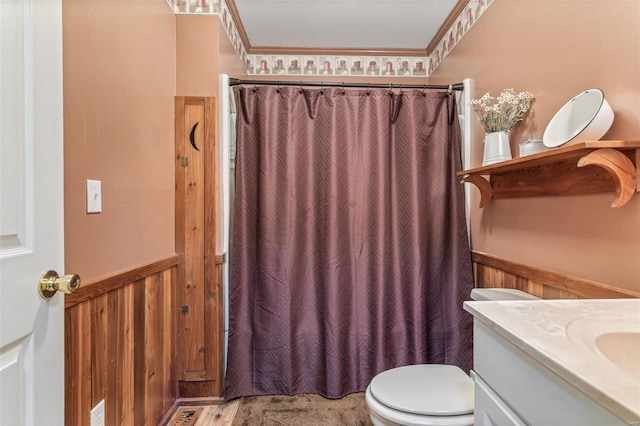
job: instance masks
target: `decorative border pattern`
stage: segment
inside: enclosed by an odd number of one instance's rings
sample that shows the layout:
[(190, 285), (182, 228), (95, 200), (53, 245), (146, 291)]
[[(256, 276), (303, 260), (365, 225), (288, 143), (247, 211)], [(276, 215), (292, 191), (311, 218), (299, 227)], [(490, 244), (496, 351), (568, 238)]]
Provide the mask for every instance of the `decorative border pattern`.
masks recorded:
[(219, 1), (222, 3), (219, 15), (224, 28), (227, 35), (238, 56), (244, 65), (245, 71), (247, 71), (249, 67), (249, 60), (246, 48), (244, 45), (237, 29), (237, 25), (227, 5), (225, 0), (208, 0), (211, 1)]
[(427, 57), (353, 56), (311, 55), (257, 55), (248, 55), (247, 70), (248, 75), (300, 75), (323, 76), (342, 76), (403, 77), (408, 76), (427, 77)]
[(429, 75), (431, 75), (444, 59), (477, 21), (493, 2), (493, 0), (470, 0), (464, 8), (459, 14), (445, 33), (429, 56)]
[(310, 55), (304, 54), (292, 55), (248, 54), (239, 34), (234, 20), (225, 0), (165, 0), (176, 14), (203, 14), (219, 16), (228, 37), (238, 56), (244, 65), (248, 75), (295, 75), (318, 76), (419, 77), (429, 77), (493, 2), (493, 0), (470, 0), (456, 18), (440, 40), (431, 54), (427, 56), (356, 56)]
[(166, 0), (168, 4), (175, 14), (195, 14), (216, 15), (220, 14), (220, 0)]

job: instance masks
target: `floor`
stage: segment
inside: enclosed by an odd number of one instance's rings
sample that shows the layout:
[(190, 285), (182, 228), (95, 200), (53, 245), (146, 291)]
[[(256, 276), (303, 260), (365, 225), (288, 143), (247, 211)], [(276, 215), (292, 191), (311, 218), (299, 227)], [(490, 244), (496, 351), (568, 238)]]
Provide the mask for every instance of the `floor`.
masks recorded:
[[(232, 402), (220, 405), (194, 406), (181, 406), (179, 410), (174, 415), (172, 419), (168, 422), (166, 426), (231, 426), (234, 418), (237, 412), (240, 398)], [(194, 411), (196, 415), (198, 410), (200, 413), (194, 424)]]
[(209, 405), (205, 407), (200, 416), (196, 422), (195, 426), (230, 426), (238, 410), (238, 406), (241, 400), (237, 399), (227, 404), (217, 405)]
[(220, 405), (209, 406), (203, 407), (204, 409), (202, 413), (196, 422), (194, 426), (231, 426), (232, 422), (237, 412), (240, 399), (233, 400), (234, 401)]

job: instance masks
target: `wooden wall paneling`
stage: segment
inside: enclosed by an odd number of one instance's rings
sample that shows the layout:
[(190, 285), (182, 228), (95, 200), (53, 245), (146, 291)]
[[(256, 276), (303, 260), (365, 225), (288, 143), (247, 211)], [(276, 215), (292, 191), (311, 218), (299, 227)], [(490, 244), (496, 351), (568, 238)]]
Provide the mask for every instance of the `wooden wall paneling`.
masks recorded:
[(206, 195), (203, 206), (205, 222), (204, 234), (205, 240), (203, 262), (205, 270), (206, 285), (204, 299), (204, 343), (207, 369), (205, 379), (215, 382), (214, 389), (220, 389), (215, 395), (221, 395), (221, 372), (220, 365), (222, 354), (222, 344), (220, 331), (222, 318), (219, 314), (220, 284), (217, 273), (216, 238), (217, 203), (218, 197), (217, 171), (216, 126), (216, 104), (214, 98), (205, 98), (204, 109), (207, 125), (205, 129), (207, 142), (204, 147), (206, 163), (204, 181)]
[(214, 268), (210, 282), (210, 291), (205, 311), (207, 314), (205, 320), (208, 324), (217, 324), (218, 326), (207, 328), (206, 338), (209, 342), (208, 351), (210, 357), (209, 364), (211, 367), (207, 376), (208, 380), (212, 381), (212, 391), (208, 396), (222, 396), (223, 389), (222, 387), (223, 367), (222, 363), (223, 345), (223, 332), (222, 328), (223, 318), (223, 292), (222, 287), (225, 256), (219, 254), (214, 256)]
[(135, 337), (134, 333), (135, 327), (134, 320), (135, 316), (134, 293), (134, 285), (129, 285), (122, 288), (121, 293), (122, 318), (113, 318), (116, 323), (120, 321), (122, 325), (120, 328), (121, 332), (122, 350), (120, 351), (121, 367), (117, 370), (121, 373), (119, 378), (121, 395), (120, 400), (121, 406), (119, 420), (116, 416), (116, 420), (120, 425), (133, 424), (135, 417), (135, 386), (134, 377), (135, 373), (134, 369), (135, 363)]
[[(182, 313), (179, 326), (181, 367), (178, 377), (182, 380), (205, 380), (204, 322), (204, 307), (202, 303), (205, 293), (204, 252), (205, 237), (204, 208), (205, 134), (206, 123), (205, 119), (204, 98), (176, 97), (176, 125), (180, 125), (181, 133), (176, 135), (176, 149), (177, 153), (176, 175), (183, 188), (176, 188), (176, 206), (182, 210), (181, 221), (176, 223), (176, 246), (183, 258), (182, 273), (180, 277), (181, 295), (181, 309), (186, 309)], [(193, 131), (194, 145), (189, 139)]]
[(181, 397), (201, 397), (222, 396), (222, 304), (221, 283), (218, 269), (218, 256), (215, 252), (218, 191), (216, 135), (216, 98), (206, 97), (176, 97), (176, 251), (184, 261), (178, 270), (178, 282), (181, 288), (181, 313), (178, 318), (180, 358), (179, 393)]
[(177, 317), (179, 309), (176, 280), (177, 275), (176, 268), (163, 271), (163, 282), (164, 296), (162, 300), (162, 308), (164, 313), (162, 329), (164, 330), (163, 337), (163, 368), (166, 373), (163, 397), (163, 409), (165, 413), (172, 409), (175, 402), (178, 397), (178, 380), (177, 373), (178, 369), (177, 332)]
[(473, 251), (472, 256), (475, 285), (481, 288), (516, 288), (544, 299), (608, 298), (639, 298), (640, 294), (607, 284), (599, 283), (516, 262), (514, 262), (484, 253)]
[(145, 351), (145, 372), (146, 376), (144, 381), (145, 407), (146, 418), (145, 425), (155, 425), (162, 416), (163, 412), (163, 385), (164, 381), (163, 348), (163, 310), (162, 297), (163, 290), (161, 276), (157, 274), (144, 280), (145, 329), (145, 336), (144, 340), (145, 348), (155, 348), (155, 352)]
[[(168, 263), (175, 265), (166, 268), (167, 259), (160, 259), (157, 265), (147, 265), (104, 278), (105, 282), (95, 281), (102, 290), (90, 293), (96, 296), (87, 300), (83, 295), (80, 301), (65, 309), (65, 400), (65, 425), (89, 425), (90, 410), (101, 400), (105, 400), (105, 422), (109, 425), (156, 425), (178, 398), (176, 369), (175, 326), (177, 261)], [(128, 278), (139, 275), (140, 270), (155, 271), (149, 275), (131, 282), (125, 282)]]
[(204, 175), (206, 142), (204, 138), (205, 124), (205, 114), (203, 102), (187, 100), (184, 110), (185, 116), (186, 131), (190, 133), (194, 125), (198, 123), (195, 134), (196, 145), (202, 151), (197, 151), (189, 142), (190, 134), (185, 133), (185, 152), (189, 162), (185, 170), (185, 256), (185, 281), (183, 297), (183, 305), (188, 305), (188, 313), (183, 316), (183, 361), (184, 378), (190, 380), (204, 380), (206, 372), (205, 362), (204, 321), (205, 278), (204, 263), (205, 237), (204, 204), (205, 192)]
[(131, 331), (133, 308), (130, 288), (123, 287), (102, 295), (82, 305), (91, 305), (91, 314), (89, 320), (91, 327), (90, 339), (92, 350), (91, 364), (93, 373), (91, 377), (92, 391), (91, 408), (104, 399), (105, 403), (105, 420), (109, 423), (125, 424), (133, 422), (133, 382), (132, 378), (133, 366), (133, 335)]
[(146, 411), (145, 402), (147, 398), (145, 382), (146, 382), (146, 353), (148, 348), (145, 347), (145, 331), (147, 327), (145, 292), (145, 287), (139, 283), (133, 286), (134, 336), (134, 399), (134, 425), (146, 425)]
[(205, 381), (179, 381), (179, 393), (181, 400), (185, 400), (190, 399), (195, 400), (218, 401), (222, 401), (221, 396), (216, 396), (218, 391), (218, 383), (209, 380)]
[(107, 398), (107, 377), (110, 349), (108, 338), (109, 325), (107, 315), (107, 295), (101, 295), (91, 301), (91, 315), (90, 319), (91, 329), (92, 357), (92, 390), (91, 407), (93, 407), (102, 400), (105, 399), (105, 420), (112, 421), (112, 417), (110, 412), (112, 404), (111, 398)]
[(103, 315), (106, 324), (103, 338), (104, 342), (105, 364), (100, 367), (104, 369), (105, 387), (105, 420), (112, 422), (121, 422), (123, 415), (123, 407), (124, 399), (122, 382), (124, 371), (130, 369), (125, 367), (125, 350), (128, 346), (125, 340), (125, 332), (123, 319), (127, 316), (127, 307), (124, 303), (124, 289), (121, 288), (97, 298), (106, 300), (106, 310)]
[(65, 310), (65, 425), (89, 425), (92, 397), (92, 361), (91, 346), (91, 304), (82, 304)]
[(161, 293), (158, 302), (158, 309), (161, 313), (160, 322), (158, 325), (161, 332), (161, 347), (162, 354), (159, 358), (162, 372), (162, 380), (158, 389), (158, 394), (160, 402), (160, 408), (155, 418), (156, 424), (167, 411), (171, 409), (173, 402), (178, 398), (177, 389), (176, 365), (173, 349), (175, 345), (175, 331), (173, 317), (175, 310), (171, 301), (172, 289), (172, 278), (173, 274), (171, 270), (166, 270), (157, 276), (161, 283)]
[(81, 289), (76, 293), (65, 295), (65, 308), (69, 308), (86, 301), (92, 300), (100, 295), (128, 285), (143, 278), (176, 266), (180, 263), (180, 259), (178, 255), (171, 255), (124, 271), (122, 271), (93, 280), (87, 281), (83, 281)]
[(184, 362), (182, 359), (183, 347), (186, 342), (183, 330), (182, 315), (180, 314), (182, 306), (183, 294), (183, 288), (186, 281), (185, 270), (185, 229), (184, 229), (186, 210), (185, 200), (186, 186), (186, 177), (182, 158), (186, 158), (186, 142), (185, 138), (186, 132), (186, 126), (184, 116), (185, 97), (175, 97), (175, 104), (175, 186), (175, 218), (176, 222), (175, 229), (175, 250), (180, 259), (177, 270), (176, 285), (174, 291), (176, 298), (176, 309), (180, 316), (177, 319), (177, 341), (176, 348), (181, 348), (178, 354), (178, 372), (177, 376), (179, 380), (184, 380)]

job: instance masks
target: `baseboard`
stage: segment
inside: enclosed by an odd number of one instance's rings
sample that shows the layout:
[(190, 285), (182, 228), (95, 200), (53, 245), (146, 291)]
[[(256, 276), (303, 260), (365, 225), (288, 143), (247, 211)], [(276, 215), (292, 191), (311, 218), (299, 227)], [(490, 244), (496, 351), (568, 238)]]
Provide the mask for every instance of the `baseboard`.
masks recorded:
[(180, 407), (180, 399), (176, 399), (173, 403), (168, 411), (167, 411), (158, 424), (159, 426), (167, 425), (176, 413)]

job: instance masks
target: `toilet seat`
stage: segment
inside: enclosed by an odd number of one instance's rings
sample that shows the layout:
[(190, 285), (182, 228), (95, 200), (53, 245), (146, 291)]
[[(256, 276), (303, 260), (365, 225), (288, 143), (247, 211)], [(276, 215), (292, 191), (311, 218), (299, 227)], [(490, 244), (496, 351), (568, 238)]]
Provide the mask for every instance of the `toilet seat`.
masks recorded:
[(472, 379), (456, 366), (430, 364), (400, 367), (382, 372), (373, 379), (367, 389), (365, 397), (370, 410), (382, 421), (378, 424), (391, 424), (384, 421), (390, 421), (396, 424), (411, 425), (447, 425), (452, 426), (473, 425), (474, 385)]
[(385, 371), (374, 377), (370, 384), (372, 397), (392, 409), (414, 414), (437, 416), (449, 416), (469, 414), (473, 413), (474, 403), (473, 382), (471, 378), (456, 366), (435, 364), (425, 364), (400, 367)]

